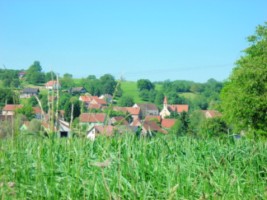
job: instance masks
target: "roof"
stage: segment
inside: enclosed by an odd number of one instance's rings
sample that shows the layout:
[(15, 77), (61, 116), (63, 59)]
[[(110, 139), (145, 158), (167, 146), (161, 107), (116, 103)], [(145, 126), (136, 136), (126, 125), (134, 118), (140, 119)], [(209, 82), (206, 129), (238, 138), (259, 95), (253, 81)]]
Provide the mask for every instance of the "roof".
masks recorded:
[(76, 93), (81, 92), (84, 90), (87, 90), (83, 87), (74, 87), (70, 89), (71, 90), (69, 91), (73, 93), (78, 92)]
[(137, 106), (141, 108), (141, 110), (157, 110), (158, 112), (158, 109), (156, 105), (154, 104), (153, 104), (145, 103), (147, 104), (143, 103), (141, 104), (136, 104)]
[(138, 108), (132, 107), (126, 107), (127, 111), (132, 115), (139, 115), (140, 113), (140, 108), (136, 107)]
[(161, 117), (157, 115), (150, 115), (145, 117), (145, 121), (155, 121), (160, 122), (161, 121)]
[(94, 102), (101, 105), (107, 105), (107, 103), (104, 99), (100, 99), (97, 97), (93, 97), (91, 101), (91, 103), (95, 103)]
[(140, 108), (138, 107), (119, 107), (115, 106), (117, 107), (113, 107), (113, 110), (118, 111), (127, 112), (131, 114), (132, 115), (139, 115), (140, 113)]
[(173, 125), (174, 127), (174, 125), (176, 121), (176, 119), (162, 119), (161, 126), (164, 128), (171, 128)]
[(1, 110), (6, 111), (16, 111), (14, 110), (24, 107), (22, 105), (14, 104), (9, 104), (5, 105), (5, 107)]
[(80, 101), (85, 102), (89, 102), (93, 100), (94, 99), (100, 99), (96, 96), (93, 96), (81, 95), (79, 98)]
[(117, 123), (121, 125), (128, 125), (130, 124), (126, 121), (124, 117), (120, 116), (117, 116), (112, 118), (112, 123)]
[(88, 109), (101, 109), (101, 105), (99, 104), (89, 104)]
[(24, 88), (21, 93), (28, 93), (26, 94), (31, 93), (35, 93), (33, 94), (39, 93), (39, 89), (37, 88)]
[(80, 122), (87, 123), (98, 123), (96, 122), (104, 123), (106, 116), (106, 114), (102, 113), (82, 113), (79, 118)]
[(215, 110), (203, 110), (204, 113), (206, 118), (208, 118), (221, 117), (222, 115), (219, 111)]
[(110, 125), (106, 125), (108, 126), (94, 126), (95, 129), (97, 134), (99, 134), (107, 136), (112, 136), (113, 134), (113, 129), (114, 127)]
[(146, 121), (143, 123), (143, 127), (144, 127), (146, 131), (151, 131), (160, 132), (166, 134), (168, 133), (166, 131), (161, 129), (161, 128), (156, 122), (152, 121)]
[(141, 126), (142, 124), (140, 120), (139, 119), (135, 119), (131, 124), (131, 126), (135, 126), (136, 127), (137, 126)]
[(53, 80), (49, 81), (44, 85), (46, 86), (50, 87), (48, 86), (53, 86), (57, 84), (57, 81), (56, 80)]
[(41, 114), (42, 113), (41, 108), (37, 107), (33, 107), (33, 110), (35, 114)]
[(188, 112), (189, 108), (189, 105), (185, 104), (178, 104), (174, 105), (169, 105), (168, 107), (171, 111), (175, 112), (175, 111), (179, 113), (186, 112)]

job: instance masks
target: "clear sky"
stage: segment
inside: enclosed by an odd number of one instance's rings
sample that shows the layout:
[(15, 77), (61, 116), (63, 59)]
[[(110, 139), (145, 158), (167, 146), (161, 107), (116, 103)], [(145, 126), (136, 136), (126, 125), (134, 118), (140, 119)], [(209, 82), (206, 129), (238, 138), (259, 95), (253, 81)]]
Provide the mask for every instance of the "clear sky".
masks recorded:
[(248, 46), (246, 37), (254, 33), (256, 26), (267, 21), (267, 0), (154, 0), (96, 0), (92, 1), (66, 0), (0, 0), (0, 68), (26, 69), (37, 59), (45, 72), (52, 70), (60, 74), (71, 73), (75, 77), (85, 77), (90, 74), (98, 77), (109, 72), (117, 78), (122, 76), (127, 80), (135, 80), (146, 78), (153, 81), (172, 80), (191, 80), (199, 82), (204, 82), (210, 78), (214, 78), (221, 81), (227, 79), (237, 59), (242, 55), (241, 51)]

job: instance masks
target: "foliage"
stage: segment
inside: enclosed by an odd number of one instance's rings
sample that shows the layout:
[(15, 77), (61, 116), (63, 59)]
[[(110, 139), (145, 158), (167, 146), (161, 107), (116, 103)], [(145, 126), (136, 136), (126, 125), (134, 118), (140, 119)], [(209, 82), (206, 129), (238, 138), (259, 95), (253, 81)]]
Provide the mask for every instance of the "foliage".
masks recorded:
[(174, 126), (172, 127), (171, 132), (177, 135), (184, 135), (188, 133), (189, 126), (190, 122), (189, 116), (187, 112), (182, 112), (178, 117)]
[(70, 88), (75, 86), (74, 79), (73, 81), (72, 75), (67, 73), (68, 74), (64, 74), (63, 76), (64, 77), (60, 79), (61, 88), (64, 89), (70, 89)]
[(118, 104), (119, 106), (126, 107), (130, 107), (134, 105), (134, 101), (132, 96), (125, 96), (127, 95), (123, 96), (119, 99)]
[(137, 86), (140, 92), (141, 91), (146, 90), (151, 91), (149, 90), (154, 90), (155, 86), (150, 80), (146, 79), (141, 79), (137, 81)]
[(71, 116), (71, 111), (72, 103), (74, 107), (73, 108), (73, 119), (77, 118), (77, 116), (78, 118), (81, 112), (80, 102), (77, 100), (73, 100), (75, 101), (69, 101), (65, 104), (64, 108), (65, 114), (64, 116), (66, 121), (70, 122)]
[(37, 85), (41, 83), (44, 83), (45, 81), (45, 75), (42, 71), (42, 68), (39, 61), (34, 61), (34, 63), (30, 66), (26, 72), (26, 79), (30, 84), (34, 84)]
[(18, 75), (20, 71), (19, 70), (5, 69), (0, 69), (0, 79), (2, 83), (2, 86), (5, 87), (14, 88), (18, 88), (20, 85), (19, 77)]
[(33, 119), (35, 114), (34, 115), (34, 111), (31, 105), (27, 104), (25, 105), (21, 108), (17, 109), (17, 110), (16, 112), (23, 115), (27, 117), (28, 121), (29, 120)]
[(41, 121), (36, 119), (32, 119), (30, 122), (29, 127), (29, 132), (37, 134), (38, 133), (41, 131)]
[(6, 88), (0, 88), (0, 106), (4, 106), (6, 104), (14, 104), (18, 103), (18, 97), (12, 89)]
[(201, 127), (200, 131), (199, 129), (199, 134), (204, 137), (221, 136), (226, 135), (228, 133), (229, 129), (227, 125), (224, 120), (220, 117), (216, 117), (214, 118), (206, 119), (202, 122)]
[(225, 118), (229, 124), (233, 124), (237, 131), (243, 130), (247, 131), (264, 133), (266, 136), (267, 130), (266, 121), (267, 103), (266, 99), (267, 93), (267, 22), (263, 25), (256, 27), (256, 33), (248, 38), (250, 45), (247, 49), (244, 50), (244, 55), (236, 62), (236, 66), (231, 75), (226, 85), (223, 89), (221, 96), (222, 100), (222, 109), (223, 109)]
[(20, 137), (14, 140), (0, 140), (1, 149), (0, 154), (1, 171), (0, 176), (0, 199), (6, 199), (246, 199), (266, 199), (266, 179), (267, 173), (266, 168), (267, 156), (265, 143), (248, 140), (237, 141), (212, 139), (201, 140), (188, 137), (165, 136), (148, 139), (138, 139), (130, 134), (120, 138), (99, 138), (94, 142), (78, 138), (74, 138), (70, 140), (60, 139), (45, 139)]

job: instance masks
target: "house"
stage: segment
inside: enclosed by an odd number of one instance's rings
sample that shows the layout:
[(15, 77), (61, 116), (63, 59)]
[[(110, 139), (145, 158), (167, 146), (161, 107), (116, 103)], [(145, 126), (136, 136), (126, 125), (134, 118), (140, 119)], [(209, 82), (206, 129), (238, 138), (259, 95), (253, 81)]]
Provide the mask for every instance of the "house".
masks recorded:
[(110, 121), (112, 125), (129, 125), (129, 124), (124, 117), (120, 116), (115, 116), (117, 117), (112, 117)]
[(208, 118), (206, 119), (210, 118), (221, 117), (222, 115), (219, 111), (215, 110), (202, 110), (203, 115), (204, 113), (205, 118)]
[(159, 115), (159, 111), (156, 105), (155, 104), (147, 103), (143, 103), (141, 104), (136, 104), (132, 107), (136, 108), (140, 108), (141, 112), (141, 116), (139, 117), (144, 118), (147, 116), (152, 115), (156, 116), (154, 115)]
[(23, 107), (21, 106), (23, 105), (13, 104), (9, 104), (5, 105), (5, 106), (2, 110), (2, 115), (14, 115), (16, 110)]
[[(101, 99), (97, 96), (92, 96), (82, 95), (79, 97), (79, 101), (82, 101), (88, 108), (88, 109), (92, 108), (90, 109), (95, 108), (101, 108), (107, 105), (107, 102), (103, 99)], [(95, 106), (95, 105), (99, 105), (97, 106)], [(92, 105), (93, 105), (94, 105), (93, 107)]]
[(60, 83), (55, 80), (50, 80), (52, 81), (48, 81), (45, 85), (45, 88), (51, 90), (56, 90), (61, 88), (61, 87)]
[(110, 125), (105, 125), (107, 126), (101, 125), (96, 125), (92, 127), (87, 133), (87, 138), (91, 140), (95, 140), (96, 137), (101, 135), (103, 136), (107, 136), (109, 137), (114, 135), (114, 127)]
[(116, 111), (120, 111), (126, 114), (127, 113), (129, 113), (133, 119), (134, 120), (139, 119), (140, 117), (141, 112), (139, 107), (120, 107), (116, 106), (112, 108), (114, 109), (112, 110)]
[(59, 120), (58, 129), (59, 127), (58, 131), (59, 133), (59, 137), (63, 138), (64, 137), (69, 137), (71, 136), (70, 131), (70, 124), (67, 122), (63, 120)]
[(106, 121), (107, 117), (105, 113), (82, 113), (79, 117), (80, 124), (83, 125), (87, 125), (88, 129), (91, 129), (93, 126), (98, 125), (104, 125)]
[(179, 114), (183, 112), (188, 112), (189, 108), (189, 106), (185, 104), (168, 105), (167, 98), (166, 96), (165, 96), (163, 104), (163, 108), (160, 113), (161, 118), (164, 119), (166, 117), (171, 115), (171, 112), (177, 112)]
[(101, 95), (99, 98), (99, 99), (103, 99), (109, 104), (111, 104), (113, 101), (113, 96), (109, 94), (103, 94), (105, 95)]
[(26, 72), (24, 71), (20, 71), (18, 74), (19, 79), (22, 79), (26, 74)]
[(146, 135), (144, 136), (148, 135), (153, 136), (150, 134), (154, 133), (161, 132), (159, 133), (167, 134), (167, 131), (163, 130), (156, 122), (152, 121), (144, 121), (142, 125), (142, 135)]
[(35, 118), (41, 120), (42, 118), (42, 111), (40, 107), (33, 107), (33, 111), (35, 115)]
[(74, 94), (84, 94), (88, 91), (83, 87), (72, 87), (69, 91), (69, 93)]
[(35, 95), (38, 95), (40, 91), (39, 90), (38, 88), (25, 88), (21, 91), (20, 98), (29, 98)]
[(162, 119), (161, 123), (161, 127), (167, 129), (171, 128), (175, 125), (176, 121), (176, 119)]
[(134, 127), (138, 127), (142, 126), (142, 122), (138, 119), (134, 119), (132, 123), (129, 125)]

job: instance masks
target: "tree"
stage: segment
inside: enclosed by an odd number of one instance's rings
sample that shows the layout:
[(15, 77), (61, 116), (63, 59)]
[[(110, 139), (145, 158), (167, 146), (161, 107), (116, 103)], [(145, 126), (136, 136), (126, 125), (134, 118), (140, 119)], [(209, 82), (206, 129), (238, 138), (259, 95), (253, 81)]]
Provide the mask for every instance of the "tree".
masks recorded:
[[(66, 121), (70, 122), (71, 120), (72, 110), (73, 112), (73, 120), (77, 117), (79, 117), (81, 108), (80, 109), (80, 104), (78, 100), (73, 98), (71, 98), (71, 100), (65, 104), (64, 109), (65, 113), (65, 117)], [(73, 111), (72, 109), (73, 106)]]
[(235, 130), (239, 131), (242, 130), (250, 131), (253, 133), (264, 133), (266, 136), (267, 130), (266, 124), (267, 120), (266, 114), (267, 112), (267, 103), (266, 99), (267, 93), (267, 21), (265, 24), (257, 27), (254, 35), (248, 37), (248, 41), (251, 45), (246, 49), (244, 51), (244, 55), (236, 62), (236, 66), (233, 71), (228, 81), (222, 91), (221, 96), (223, 113), (226, 121), (229, 123), (234, 125)]
[(112, 95), (114, 92), (116, 88), (117, 84), (116, 80), (115, 79), (112, 75), (108, 74), (106, 74), (100, 77), (101, 89), (102, 94), (108, 94)]
[(137, 86), (139, 90), (139, 91), (146, 90), (154, 90), (155, 86), (150, 80), (146, 79), (141, 79), (137, 81)]
[(26, 72), (26, 80), (31, 84), (35, 84), (44, 83), (45, 81), (45, 75), (42, 71), (42, 68), (39, 61), (35, 61), (28, 69)]
[(126, 107), (130, 107), (134, 105), (134, 101), (132, 96), (128, 96), (126, 95), (124, 96), (123, 96), (119, 99), (118, 104), (121, 106)]
[(18, 109), (17, 112), (18, 113), (22, 114), (26, 116), (28, 120), (30, 120), (34, 118), (34, 113), (33, 109), (31, 105), (24, 105), (23, 107)]

